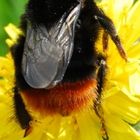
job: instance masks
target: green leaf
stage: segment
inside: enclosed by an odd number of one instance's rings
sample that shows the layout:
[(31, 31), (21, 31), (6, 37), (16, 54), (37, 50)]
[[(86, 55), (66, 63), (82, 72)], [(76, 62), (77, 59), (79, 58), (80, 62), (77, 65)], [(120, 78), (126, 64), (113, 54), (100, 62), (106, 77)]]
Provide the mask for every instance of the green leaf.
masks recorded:
[(15, 25), (19, 25), (20, 17), (21, 15), (24, 11), (26, 2), (28, 1), (26, 0), (1, 0), (0, 5), (0, 55), (5, 55), (8, 50), (8, 48), (5, 42), (6, 38), (8, 38), (8, 37), (5, 31), (4, 32), (4, 28), (7, 24), (8, 26), (8, 23), (14, 23)]

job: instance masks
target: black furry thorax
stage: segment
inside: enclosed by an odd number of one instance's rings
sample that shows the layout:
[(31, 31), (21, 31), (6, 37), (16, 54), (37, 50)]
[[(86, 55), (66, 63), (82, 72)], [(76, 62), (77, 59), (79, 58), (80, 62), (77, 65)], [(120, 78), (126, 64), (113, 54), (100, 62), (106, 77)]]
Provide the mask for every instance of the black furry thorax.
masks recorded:
[[(99, 28), (99, 24), (94, 18), (95, 15), (98, 14), (98, 9), (94, 1), (90, 0), (85, 0), (84, 6), (81, 11), (75, 30), (74, 47), (73, 54), (71, 60), (69, 64), (66, 72), (62, 81), (62, 82), (71, 81), (75, 81), (87, 78), (91, 78), (94, 76), (96, 69), (97, 57), (97, 53), (95, 47), (95, 41), (97, 40), (98, 36)], [(53, 26), (53, 24), (59, 20), (61, 16), (73, 6), (77, 3), (77, 0), (30, 0), (26, 7), (26, 11), (22, 17), (23, 17), (21, 23), (21, 27), (25, 33), (26, 34), (27, 23), (29, 22), (34, 25), (37, 25), (42, 24), (46, 26), (46, 28)], [(19, 87), (24, 88), (28, 87), (28, 86), (24, 79), (22, 75), (22, 71), (21, 64), (24, 45), (25, 38), (21, 37), (19, 41), (19, 44), (12, 49), (13, 55), (15, 60), (16, 72), (16, 80)]]

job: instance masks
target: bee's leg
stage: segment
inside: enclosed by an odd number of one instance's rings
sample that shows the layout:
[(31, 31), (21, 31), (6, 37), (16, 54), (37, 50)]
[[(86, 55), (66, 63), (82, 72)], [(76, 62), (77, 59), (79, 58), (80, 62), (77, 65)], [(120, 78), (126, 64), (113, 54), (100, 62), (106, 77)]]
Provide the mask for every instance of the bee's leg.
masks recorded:
[(103, 47), (103, 51), (106, 52), (108, 48), (108, 44), (109, 36), (108, 32), (104, 30), (103, 35), (102, 41)]
[(105, 124), (104, 115), (103, 109), (101, 104), (102, 90), (105, 78), (106, 68), (106, 63), (104, 59), (99, 56), (100, 57), (99, 60), (99, 67), (97, 75), (98, 86), (96, 87), (98, 88), (97, 91), (97, 97), (94, 103), (94, 108), (95, 112), (99, 118), (101, 122), (101, 131), (103, 140), (109, 140), (109, 139), (106, 128)]
[(24, 136), (22, 137), (24, 137), (28, 136), (31, 132), (32, 131), (32, 127), (29, 126), (31, 125), (28, 125), (25, 130)]
[(126, 60), (127, 62), (127, 57), (123, 47), (121, 43), (120, 39), (117, 33), (114, 25), (112, 21), (111, 22), (111, 18), (110, 20), (107, 16), (106, 17), (102, 11), (101, 11), (99, 15), (95, 15), (94, 17), (96, 21), (97, 20), (103, 29), (108, 33), (115, 44), (122, 58)]
[(16, 117), (22, 129), (25, 129), (25, 132), (24, 137), (28, 135), (31, 130), (30, 126), (30, 122), (32, 119), (25, 107), (25, 106), (19, 92), (17, 87), (15, 87), (14, 90), (14, 104)]

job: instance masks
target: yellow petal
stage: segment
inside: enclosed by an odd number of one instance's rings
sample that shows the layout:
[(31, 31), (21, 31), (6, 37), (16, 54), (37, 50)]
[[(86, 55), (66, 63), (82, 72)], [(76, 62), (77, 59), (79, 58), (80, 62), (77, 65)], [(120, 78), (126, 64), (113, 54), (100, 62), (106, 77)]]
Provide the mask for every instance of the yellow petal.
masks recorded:
[(128, 14), (127, 23), (127, 27), (128, 25), (131, 29), (131, 34), (129, 31), (129, 35), (127, 39), (126, 45), (130, 44), (131, 46), (140, 36), (139, 34), (140, 30), (139, 26), (140, 24), (140, 18), (137, 17), (139, 17), (140, 9), (140, 1), (138, 1), (132, 8), (130, 12)]
[(133, 124), (137, 123), (140, 119), (140, 100), (134, 97), (129, 95), (130, 96), (128, 96), (124, 94), (122, 93), (124, 92), (119, 91), (115, 91), (114, 95), (111, 96), (105, 99), (104, 98), (103, 105), (105, 112), (112, 114), (113, 114), (120, 117), (120, 119), (121, 119)]
[(17, 42), (15, 41), (10, 39), (6, 39), (6, 42), (9, 47), (11, 47)]
[(10, 38), (11, 39), (7, 39), (6, 42), (8, 45), (10, 47), (16, 43), (18, 39), (19, 35), (20, 35), (24, 36), (23, 32), (18, 28), (14, 25), (10, 23), (9, 22), (8, 26), (5, 27), (5, 31), (6, 31)]
[(102, 0), (102, 1), (100, 5), (101, 7), (108, 16), (112, 19), (115, 24), (116, 28), (118, 29), (122, 23), (123, 23), (128, 12), (134, 1), (135, 0), (122, 0), (124, 1), (120, 0)]
[(18, 35), (23, 35), (22, 31), (14, 25), (10, 23), (9, 22), (8, 26), (5, 27), (5, 30), (10, 37), (11, 39), (16, 40), (18, 37)]

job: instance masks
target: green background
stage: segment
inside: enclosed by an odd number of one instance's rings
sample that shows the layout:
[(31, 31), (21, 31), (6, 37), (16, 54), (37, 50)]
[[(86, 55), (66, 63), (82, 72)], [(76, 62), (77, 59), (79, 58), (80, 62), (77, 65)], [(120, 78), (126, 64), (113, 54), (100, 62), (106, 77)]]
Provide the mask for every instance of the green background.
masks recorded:
[(16, 25), (18, 25), (20, 19), (20, 15), (24, 12), (25, 2), (26, 4), (27, 0), (0, 0), (0, 55), (5, 55), (6, 51), (7, 53), (8, 48), (5, 42), (5, 39), (8, 37), (4, 30), (4, 28), (7, 24), (8, 25), (9, 22), (14, 23)]

